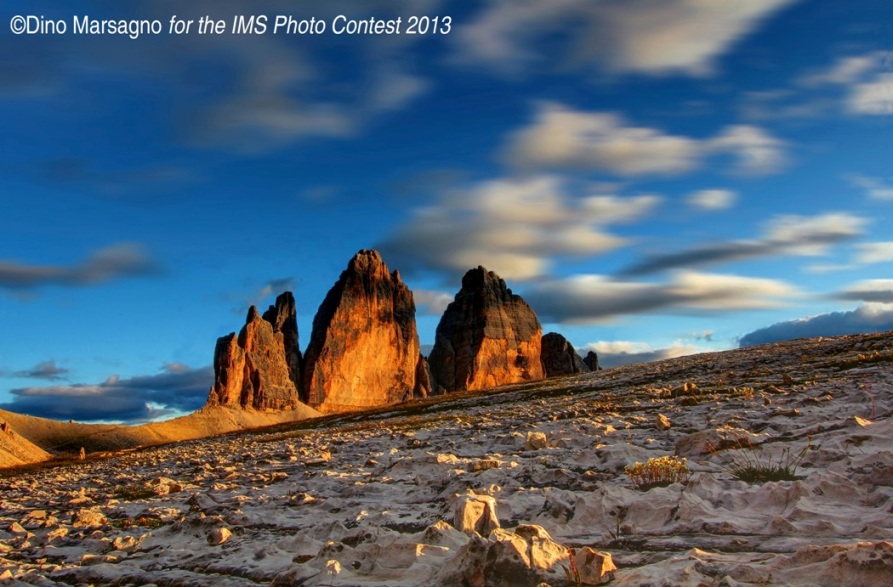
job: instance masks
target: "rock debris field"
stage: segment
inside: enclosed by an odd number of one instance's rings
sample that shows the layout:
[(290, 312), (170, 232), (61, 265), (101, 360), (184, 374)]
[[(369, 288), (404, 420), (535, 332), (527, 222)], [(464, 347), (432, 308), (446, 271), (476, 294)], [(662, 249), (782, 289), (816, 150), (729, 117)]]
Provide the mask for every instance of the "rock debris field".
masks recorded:
[[(12, 585), (378, 585), (561, 586), (605, 583), (618, 586), (890, 586), (893, 576), (893, 333), (795, 341), (626, 367), (483, 392), (456, 394), (368, 412), (316, 419), (258, 431), (120, 453), (110, 457), (5, 471), (0, 478), (0, 579)], [(624, 471), (628, 465), (676, 454), (690, 470), (677, 482), (644, 490)], [(734, 472), (749, 465), (760, 472), (787, 464), (794, 480), (739, 480)]]

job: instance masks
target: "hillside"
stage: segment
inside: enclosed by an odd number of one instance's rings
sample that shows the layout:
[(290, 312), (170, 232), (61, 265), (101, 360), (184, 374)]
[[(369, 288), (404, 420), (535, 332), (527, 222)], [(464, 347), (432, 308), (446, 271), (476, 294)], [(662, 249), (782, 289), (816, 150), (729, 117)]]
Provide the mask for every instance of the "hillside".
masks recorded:
[[(305, 406), (283, 411), (264, 411), (216, 406), (207, 406), (189, 415), (162, 422), (154, 422), (135, 426), (65, 422), (41, 418), (0, 410), (0, 422), (6, 422), (26, 441), (37, 449), (27, 452), (8, 443), (0, 443), (0, 468), (49, 460), (54, 455), (75, 455), (83, 446), (88, 453), (112, 451), (203, 438), (231, 432), (265, 427), (319, 416), (318, 412)], [(9, 457), (17, 452), (21, 455), (18, 459)]]
[[(573, 547), (582, 585), (612, 579), (611, 586), (776, 586), (889, 585), (893, 560), (893, 333), (795, 341), (688, 357), (410, 403), (371, 411), (302, 421), (265, 430), (180, 443), (95, 460), (7, 473), (3, 481), (0, 517), (0, 576), (27, 584), (326, 585), (477, 585), (506, 586), (567, 585), (568, 547)], [(667, 486), (642, 490), (623, 472), (627, 466), (672, 454), (685, 459), (690, 474)], [(736, 479), (736, 464), (750, 464), (765, 472), (771, 465), (788, 464), (793, 478), (773, 481)]]

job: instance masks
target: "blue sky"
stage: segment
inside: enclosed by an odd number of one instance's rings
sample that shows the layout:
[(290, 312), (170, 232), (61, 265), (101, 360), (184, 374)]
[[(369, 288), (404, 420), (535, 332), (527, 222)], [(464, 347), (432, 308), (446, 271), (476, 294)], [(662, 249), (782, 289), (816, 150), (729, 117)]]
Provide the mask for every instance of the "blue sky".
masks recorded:
[[(221, 2), (170, 2), (5, 2), (0, 27), (0, 227), (0, 408), (77, 420), (140, 421), (195, 410), (206, 398), (215, 338), (241, 327), (248, 304), (267, 305), (285, 288), (296, 293), (302, 347), (319, 303), (357, 249), (376, 247), (415, 291), (421, 343), (432, 344), (437, 322), (465, 270), (479, 264), (496, 271), (535, 308), (546, 330), (560, 330), (582, 352), (593, 347), (608, 365), (789, 338), (893, 328), (893, 232), (889, 229), (893, 205), (893, 6), (886, 0), (716, 0), (664, 0)], [(451, 17), (449, 34), (348, 35), (168, 35), (170, 17), (232, 20), (235, 15), (287, 15), (331, 21), (338, 13), (358, 18)], [(159, 19), (163, 35), (74, 35), (72, 17), (99, 19)], [(30, 15), (67, 22), (67, 34), (11, 34), (11, 18)]]

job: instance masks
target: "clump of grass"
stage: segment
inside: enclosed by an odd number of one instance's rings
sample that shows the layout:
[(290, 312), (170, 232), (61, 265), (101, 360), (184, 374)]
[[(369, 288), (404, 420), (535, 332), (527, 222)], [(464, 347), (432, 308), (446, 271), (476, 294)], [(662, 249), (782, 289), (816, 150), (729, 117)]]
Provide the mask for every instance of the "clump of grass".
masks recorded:
[(750, 483), (759, 483), (783, 481), (793, 481), (803, 478), (796, 475), (796, 470), (812, 446), (811, 439), (803, 449), (798, 452), (794, 452), (788, 447), (784, 448), (777, 457), (761, 458), (762, 447), (754, 446), (748, 438), (741, 437), (736, 439), (728, 451), (721, 454), (708, 440), (707, 447), (711, 454), (717, 455), (736, 479)]
[(154, 491), (143, 485), (132, 484), (117, 487), (114, 494), (116, 498), (128, 501), (143, 499), (146, 499), (157, 495)]
[(649, 459), (646, 463), (637, 462), (633, 465), (625, 467), (625, 472), (629, 476), (636, 488), (645, 491), (655, 487), (667, 486), (676, 482), (685, 483), (689, 479), (691, 472), (687, 467), (685, 458), (681, 459), (675, 455)]

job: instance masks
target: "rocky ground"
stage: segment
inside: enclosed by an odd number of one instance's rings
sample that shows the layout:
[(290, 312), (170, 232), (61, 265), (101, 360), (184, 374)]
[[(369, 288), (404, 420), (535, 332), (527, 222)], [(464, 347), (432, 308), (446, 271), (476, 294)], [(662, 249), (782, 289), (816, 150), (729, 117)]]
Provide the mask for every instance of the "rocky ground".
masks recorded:
[[(269, 430), (128, 452), (110, 458), (5, 472), (0, 482), (0, 582), (37, 585), (538, 585), (588, 584), (673, 586), (812, 585), (889, 586), (893, 577), (893, 333), (785, 343), (622, 368), (359, 414), (313, 420)], [(691, 475), (679, 482), (642, 491), (624, 471), (629, 464), (675, 454), (686, 458)], [(759, 470), (778, 463), (795, 465), (797, 479), (748, 483), (733, 476), (736, 465), (753, 464)], [(575, 548), (572, 570), (567, 547)]]

